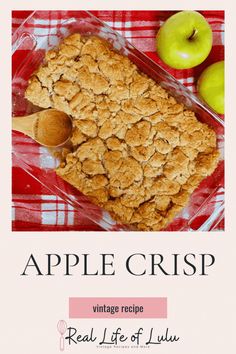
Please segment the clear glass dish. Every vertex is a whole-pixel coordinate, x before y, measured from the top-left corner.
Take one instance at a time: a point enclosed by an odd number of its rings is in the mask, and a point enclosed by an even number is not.
[[[199,120],[206,123],[214,129],[217,135],[218,148],[221,152],[221,160],[213,175],[205,179],[193,193],[188,204],[165,230],[172,231],[205,231],[214,230],[224,216],[224,122],[193,94],[172,76],[121,36],[87,11],[53,11],[53,18],[58,19],[49,21],[52,11],[36,11],[14,32],[12,46],[13,46],[12,59],[13,74],[12,81],[12,115],[24,115],[29,114],[40,109],[27,102],[24,97],[24,92],[27,86],[27,81],[33,72],[43,60],[45,52],[55,46],[65,37],[74,32],[79,32],[84,35],[97,35],[109,41],[118,52],[129,57],[140,69],[166,89],[177,101],[182,103],[195,112]],[[51,191],[80,211],[80,212],[106,230],[118,231],[123,230],[130,230],[129,226],[117,224],[108,213],[90,202],[84,195],[64,181],[55,174],[54,169],[58,163],[52,152],[45,148],[40,146],[29,138],[19,133],[12,132],[12,147],[14,163],[23,169]]]

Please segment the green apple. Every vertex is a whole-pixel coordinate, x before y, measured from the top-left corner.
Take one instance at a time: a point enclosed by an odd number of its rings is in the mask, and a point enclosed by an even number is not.
[[[220,114],[224,114],[224,61],[219,61],[209,66],[203,71],[198,80],[198,85],[197,85],[199,96],[215,111]]]
[[[206,59],[210,52],[212,47],[212,31],[210,26],[204,17],[199,13],[195,11],[183,11],[175,14],[165,21],[158,32],[156,41],[158,54],[162,61],[173,68],[180,69],[185,69],[194,67],[202,63]]]

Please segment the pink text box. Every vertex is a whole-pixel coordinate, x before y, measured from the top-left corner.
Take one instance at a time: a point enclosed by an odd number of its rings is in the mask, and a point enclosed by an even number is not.
[[[123,297],[117,298],[110,298],[106,297],[102,298],[80,297],[69,298],[69,317],[72,318],[167,318],[167,298],[163,297],[153,298],[154,297],[144,298],[139,297],[133,298],[127,298]],[[110,310],[112,305],[114,310],[118,308],[119,312],[112,313],[108,311],[110,306]],[[143,307],[143,312],[137,312],[135,315],[135,305],[138,308]],[[97,306],[102,308],[104,312],[98,312],[93,309],[98,307]],[[127,308],[132,312],[125,312],[125,307],[129,307]]]

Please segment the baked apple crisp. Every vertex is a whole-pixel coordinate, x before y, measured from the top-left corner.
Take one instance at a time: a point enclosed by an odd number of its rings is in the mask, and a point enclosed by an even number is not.
[[[70,115],[73,119],[72,150],[64,150],[64,159],[56,170],[56,173],[87,196],[96,204],[109,211],[113,218],[122,223],[131,225],[135,230],[159,230],[165,227],[187,203],[190,195],[203,179],[214,171],[218,163],[219,153],[216,147],[216,134],[210,127],[197,120],[194,113],[179,103],[154,81],[143,73],[126,57],[119,54],[112,49],[108,42],[94,36],[84,37],[77,33],[66,38],[57,48],[46,53],[45,63],[31,76],[25,97],[34,104],[43,108],[55,108]]]

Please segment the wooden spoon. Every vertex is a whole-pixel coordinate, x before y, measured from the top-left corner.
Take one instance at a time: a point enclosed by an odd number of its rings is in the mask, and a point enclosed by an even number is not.
[[[12,117],[12,129],[23,133],[27,135],[36,141],[40,144],[44,146],[51,147],[56,147],[62,145],[70,138],[72,131],[72,120],[68,115],[63,112],[58,111],[54,109],[48,109],[46,110],[40,111],[28,116],[20,117]]]

